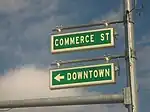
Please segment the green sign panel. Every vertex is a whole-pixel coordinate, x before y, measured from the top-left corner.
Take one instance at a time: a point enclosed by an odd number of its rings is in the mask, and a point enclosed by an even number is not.
[[[61,69],[50,70],[50,89],[71,88],[70,87],[88,86],[94,85],[107,84],[112,84],[116,82],[115,74],[114,63],[110,63],[106,64],[95,65],[85,66],[71,68],[67,68]]]
[[[51,50],[52,54],[57,53],[72,51],[79,50],[92,49],[96,48],[113,47],[114,45],[114,29],[112,28],[104,28],[106,29],[101,29],[85,31],[75,32],[71,33],[61,34],[52,35],[51,38]]]

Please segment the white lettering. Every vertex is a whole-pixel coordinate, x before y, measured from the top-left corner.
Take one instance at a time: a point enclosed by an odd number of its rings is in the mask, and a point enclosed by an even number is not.
[[[92,34],[90,35],[83,36],[69,37],[57,39],[55,39],[55,46],[71,45],[76,44],[80,44],[85,43],[94,42],[94,35]],[[104,40],[104,34],[101,34],[101,38],[102,36],[101,40]],[[109,32],[107,35],[108,38],[109,34]]]
[[[85,40],[88,44],[89,40],[89,38],[88,40],[89,36],[90,35],[86,35]]]
[[[67,73],[67,78],[68,82],[70,80],[80,80],[87,79],[90,78],[88,79],[94,78],[101,77],[99,78],[103,77],[107,77],[110,76],[110,72],[111,74],[110,69],[100,69],[98,70],[91,70],[87,71],[89,70],[85,71],[82,71],[70,73]]]
[[[94,35],[90,35],[90,41],[93,42],[94,42]]]
[[[65,45],[69,45],[69,38],[65,38]]]
[[[56,46],[60,45],[56,43],[57,41],[58,43],[58,39],[55,39],[55,47]]]
[[[89,71],[90,75],[90,78],[92,78],[92,70]]]
[[[70,36],[70,44],[75,44],[75,40],[73,36],[72,39]]]
[[[96,70],[94,70],[94,74],[93,72],[95,78],[99,77],[98,76],[98,71]]]
[[[61,47],[63,44],[63,39],[61,37],[60,42]]]
[[[88,78],[88,71],[85,72],[84,70],[84,79]]]
[[[104,77],[104,69],[100,70],[99,71],[99,77]]]
[[[67,80],[71,80],[71,73],[67,73]]]
[[[78,79],[82,79],[82,72],[78,72]]]
[[[73,80],[76,80],[77,79],[77,75],[76,72],[73,72],[72,76]]]
[[[83,43],[84,43],[84,36],[81,36],[80,38],[80,42]]]
[[[106,78],[108,76],[110,76],[110,69],[105,69],[105,74]]]
[[[101,41],[104,41],[104,34],[102,32],[101,37]]]
[[[76,37],[76,44],[79,44],[79,37]]]
[[[108,40],[109,33],[106,33],[106,39]]]

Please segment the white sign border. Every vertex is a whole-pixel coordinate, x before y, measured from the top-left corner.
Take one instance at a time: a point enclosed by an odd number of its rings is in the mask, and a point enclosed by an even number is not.
[[[76,51],[86,50],[91,49],[103,48],[110,47],[114,47],[115,46],[114,33],[114,28],[105,28],[101,29],[91,30],[86,31],[74,32],[61,34],[51,35],[51,53],[53,54],[65,52]],[[86,46],[78,47],[70,48],[66,48],[62,49],[54,50],[53,45],[54,41],[53,43],[54,39],[53,40],[54,36],[60,36],[73,34],[84,33],[92,32],[97,31],[104,31],[105,30],[111,30],[111,42],[107,44],[94,45]]]
[[[109,63],[105,64],[101,64],[95,65],[83,66],[71,68],[66,68],[51,70],[49,70],[49,74],[50,78],[49,76],[50,80],[49,78],[49,85],[50,83],[49,87],[51,90],[56,89],[71,88],[79,87],[88,86],[101,85],[108,84],[112,84],[116,83],[116,80],[115,67],[114,63]],[[56,85],[52,85],[52,72],[54,71],[67,70],[79,68],[86,68],[100,66],[108,66],[106,65],[111,65],[111,68],[112,72],[111,70],[112,78],[113,79],[109,80],[100,81],[88,82],[78,83],[70,84]]]

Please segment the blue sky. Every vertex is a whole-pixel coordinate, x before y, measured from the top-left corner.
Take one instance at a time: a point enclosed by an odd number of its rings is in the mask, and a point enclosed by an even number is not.
[[[61,90],[56,92],[48,90],[48,83],[46,83],[47,79],[49,65],[55,60],[62,60],[82,58],[88,58],[105,55],[103,53],[116,54],[123,53],[123,47],[124,38],[123,29],[122,25],[115,26],[119,34],[118,39],[116,43],[116,48],[110,49],[96,50],[80,52],[74,52],[65,54],[55,55],[50,54],[50,35],[52,32],[52,28],[58,25],[65,25],[63,26],[84,24],[94,22],[99,22],[103,20],[118,20],[122,18],[122,0],[113,0],[113,2],[109,0],[1,0],[0,3],[0,70],[0,87],[1,91],[3,91],[0,95],[0,99],[5,99],[26,98],[54,96],[61,96],[58,93],[66,92],[66,95],[83,95],[88,93],[92,94],[105,93],[113,93],[120,92],[125,85],[125,75],[124,60],[120,60],[120,68],[121,66],[120,76],[117,77],[117,84],[115,85],[98,86],[94,87]],[[137,77],[139,85],[139,106],[140,111],[149,112],[149,102],[148,98],[150,93],[150,82],[149,67],[150,47],[149,30],[150,32],[149,23],[149,0],[137,0],[137,8],[139,8],[141,3],[145,4],[144,5],[144,9],[142,11],[141,16],[135,15],[135,40],[138,60],[137,61]],[[99,111],[100,108],[103,112],[112,111],[117,112],[121,111],[125,111],[124,106],[119,105],[105,106],[99,106],[93,107],[83,107],[77,109],[73,107],[65,108],[64,111],[81,111],[85,108],[87,109],[84,111]],[[39,81],[38,84],[35,82],[29,81],[26,79],[35,79]],[[30,92],[30,96],[20,91],[26,91]],[[62,109],[58,108],[54,108],[55,111],[62,111]],[[27,80],[30,84],[24,84]],[[36,88],[40,88],[40,89],[33,91]],[[30,111],[38,111],[35,109],[31,110]],[[25,110],[17,110],[20,111],[27,111]],[[102,62],[96,62],[99,63],[104,63]],[[14,92],[13,90],[17,90]]]

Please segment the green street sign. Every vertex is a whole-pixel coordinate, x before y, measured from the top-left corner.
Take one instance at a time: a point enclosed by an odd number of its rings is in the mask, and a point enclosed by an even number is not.
[[[51,38],[51,50],[52,54],[64,52],[73,51],[81,50],[94,49],[98,48],[113,47],[114,45],[114,29],[112,28],[104,28],[106,29],[101,29],[85,31],[76,32],[70,33],[60,34],[52,35]]]
[[[87,86],[97,85],[106,84],[112,84],[116,82],[115,74],[114,63],[109,63],[107,64],[94,65],[86,66],[76,67],[72,68],[68,68],[60,69],[50,70],[50,89],[55,89],[68,88],[72,87]]]

